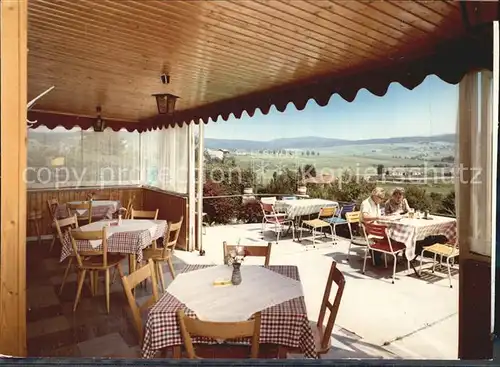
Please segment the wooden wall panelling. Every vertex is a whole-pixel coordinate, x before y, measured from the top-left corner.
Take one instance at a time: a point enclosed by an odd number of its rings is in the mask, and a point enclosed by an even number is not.
[[[41,235],[52,235],[51,220],[47,205],[47,200],[53,198],[58,199],[59,203],[63,204],[70,201],[86,200],[87,196],[92,193],[104,195],[110,195],[113,191],[117,196],[122,206],[126,206],[128,199],[135,195],[134,206],[138,208],[142,207],[142,189],[138,187],[133,187],[131,188],[120,188],[98,189],[87,188],[77,189],[43,190],[32,190],[28,191],[27,210],[28,214],[32,210],[42,210],[42,216]],[[28,237],[35,236],[33,228],[27,228],[27,233]]]
[[[166,220],[170,222],[179,220],[182,215],[184,219],[178,242],[177,248],[184,250],[188,249],[188,232],[189,225],[187,197],[170,194],[162,191],[149,189],[145,188],[143,194],[144,210],[152,210],[159,209],[159,213],[158,218]]]

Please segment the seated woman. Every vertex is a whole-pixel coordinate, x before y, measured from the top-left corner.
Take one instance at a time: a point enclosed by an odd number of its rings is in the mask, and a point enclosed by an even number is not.
[[[385,215],[403,214],[407,213],[410,209],[408,202],[404,196],[405,192],[403,188],[395,188],[392,193],[391,197],[385,204]]]

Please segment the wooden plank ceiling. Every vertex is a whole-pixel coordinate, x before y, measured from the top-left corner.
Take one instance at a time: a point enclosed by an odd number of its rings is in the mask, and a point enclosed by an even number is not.
[[[225,119],[232,112],[239,116],[246,107],[238,104],[239,97],[242,104],[253,96],[324,76],[335,77],[355,76],[362,72],[387,68],[396,63],[430,55],[444,42],[462,37],[466,29],[460,3],[445,1],[410,2],[406,1],[244,0],[186,1],[56,0],[29,0],[29,100],[53,85],[57,87],[37,104],[37,110],[94,117],[97,104],[101,106],[104,118],[147,124],[158,123],[156,105],[152,93],[167,92],[180,96],[176,106],[178,122],[196,117],[208,121],[208,115],[222,113]],[[473,25],[489,21],[492,13],[497,14],[492,5],[477,3],[469,6],[469,21]],[[171,84],[162,85],[159,74],[166,72],[171,78]],[[254,105],[265,111],[269,106]],[[218,106],[225,106],[223,111],[217,111]]]

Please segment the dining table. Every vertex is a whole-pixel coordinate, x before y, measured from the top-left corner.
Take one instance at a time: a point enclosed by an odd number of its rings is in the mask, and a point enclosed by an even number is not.
[[[92,217],[95,218],[108,219],[112,219],[114,213],[116,213],[121,206],[120,201],[114,200],[92,200]],[[61,204],[57,207],[55,212],[56,218],[64,218],[68,217],[69,213],[68,214],[67,204],[75,205],[80,204],[84,201],[72,201],[65,204]],[[88,211],[84,209],[78,209],[77,211],[79,215],[83,216]]]
[[[136,270],[136,262],[141,262],[143,256],[142,251],[151,245],[153,241],[163,237],[167,228],[167,222],[163,220],[137,219],[130,219],[126,220],[122,220],[119,224],[117,220],[104,220],[98,221],[79,227],[80,231],[97,231],[102,230],[106,225],[107,231],[107,249],[109,253],[114,253],[127,254],[129,257],[129,274]],[[67,257],[73,255],[73,249],[69,232],[67,232],[63,235],[60,262],[64,261]],[[102,241],[92,241],[82,240],[76,242],[78,251],[96,251],[102,248]]]
[[[238,285],[220,285],[219,280],[231,278],[232,267],[225,265],[187,265],[187,266],[176,276],[162,297],[149,311],[144,329],[144,339],[142,345],[142,358],[155,358],[160,351],[170,350],[175,358],[180,358],[182,339],[177,319],[177,311],[182,308],[186,315],[206,321],[225,322],[246,321],[257,312],[261,312],[260,344],[270,344],[292,350],[299,350],[307,358],[317,358],[313,333],[309,321],[302,287],[297,266],[284,265],[265,266],[251,265],[241,265],[242,282]],[[216,345],[219,341],[194,337],[192,342]],[[251,342],[247,339],[231,340],[231,344],[247,345]]]
[[[419,254],[415,252],[417,241],[421,241],[430,236],[439,235],[445,235],[449,243],[455,243],[457,239],[457,223],[455,218],[436,215],[428,215],[427,218],[411,218],[407,215],[399,215],[382,217],[376,221],[387,226],[388,236],[393,240],[405,244],[405,254],[417,276],[419,274],[414,267],[413,262]]]

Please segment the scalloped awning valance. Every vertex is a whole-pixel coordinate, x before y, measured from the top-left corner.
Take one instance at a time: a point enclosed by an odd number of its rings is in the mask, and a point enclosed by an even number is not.
[[[324,107],[335,93],[350,102],[363,87],[378,96],[383,96],[391,83],[397,82],[409,89],[415,88],[429,75],[434,74],[449,83],[458,83],[467,71],[479,69],[492,69],[492,21],[498,18],[499,2],[460,2],[450,1],[416,2],[401,1],[337,2],[332,1],[310,2],[299,0],[235,2],[196,2],[186,1],[149,3],[138,1],[101,3],[89,0],[77,2],[29,2],[29,98],[53,84],[57,87],[29,113],[29,120],[39,120],[34,126],[91,128],[95,120],[95,106],[102,106],[102,117],[113,130],[143,131],[187,123],[240,117],[244,111],[251,117],[258,108],[266,115],[273,105],[282,112],[290,102],[301,111],[311,98]],[[181,97],[173,118],[157,115],[153,93],[170,92]],[[170,84],[162,85],[159,76],[164,73],[170,75]]]

